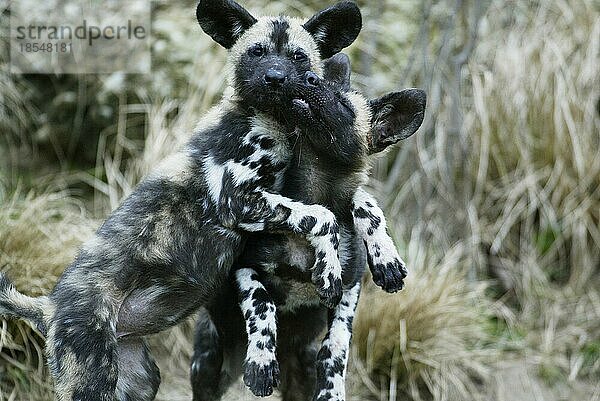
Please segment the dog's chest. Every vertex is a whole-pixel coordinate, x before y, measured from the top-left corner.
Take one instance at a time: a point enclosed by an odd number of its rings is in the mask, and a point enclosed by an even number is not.
[[[334,213],[340,222],[351,224],[351,202],[357,188],[365,182],[366,176],[364,170],[356,169],[354,167],[330,164],[326,157],[305,144],[304,146],[295,148],[292,156],[290,165],[285,174],[285,184],[282,190],[283,195],[302,202],[312,204],[318,204],[324,206]]]
[[[301,308],[319,306],[320,300],[314,285],[311,281],[312,267],[315,260],[314,250],[305,239],[298,236],[286,236],[283,248],[282,262],[274,266],[275,270],[270,269],[266,285],[274,296],[278,311],[285,313],[292,313]],[[351,250],[352,236],[345,228],[341,226],[340,237],[339,256],[343,269],[351,268],[348,263],[351,258]]]

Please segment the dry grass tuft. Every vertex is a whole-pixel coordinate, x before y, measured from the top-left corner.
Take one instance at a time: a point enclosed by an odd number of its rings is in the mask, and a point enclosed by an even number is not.
[[[486,246],[489,270],[512,296],[507,299],[517,310],[517,318],[531,346],[542,354],[542,362],[572,381],[580,375],[599,374],[600,352],[588,352],[600,339],[599,277],[600,264],[600,119],[596,107],[600,96],[598,68],[600,60],[600,15],[591,1],[581,1],[568,6],[560,0],[541,4],[531,12],[528,20],[519,22],[520,29],[502,31],[502,22],[511,15],[495,4],[490,10],[486,28],[489,33],[478,48],[469,67],[472,89],[470,96],[474,107],[466,114],[465,131],[473,133],[473,153],[471,158],[473,197],[482,245]]]
[[[441,67],[431,70],[429,113],[421,135],[380,166],[382,181],[374,185],[386,195],[386,209],[392,217],[393,230],[400,237],[408,237],[417,232],[422,242],[441,253],[461,245],[468,256],[469,281],[493,279],[493,296],[502,301],[506,313],[500,316],[509,338],[518,338],[524,357],[534,362],[550,383],[558,381],[573,383],[577,378],[595,380],[600,372],[599,332],[600,228],[600,116],[597,109],[600,96],[600,12],[595,1],[566,2],[554,0],[536,3],[516,1],[510,8],[503,1],[493,1],[481,18],[476,44],[468,62],[453,76],[452,63],[440,58],[445,53],[426,53],[413,64],[426,70],[434,58]]]
[[[487,365],[497,353],[494,347],[490,345],[490,335],[485,329],[485,323],[489,316],[489,304],[484,295],[485,285],[469,283],[463,270],[465,259],[464,250],[460,247],[451,250],[443,258],[436,258],[421,244],[414,242],[410,244],[411,257],[408,261],[411,271],[405,290],[396,295],[388,295],[371,286],[365,290],[360,300],[355,328],[354,343],[361,361],[357,362],[372,393],[382,399],[394,400],[408,397],[415,400],[480,399],[481,385],[490,374]]]
[[[72,260],[80,244],[92,234],[95,223],[88,218],[82,206],[64,193],[46,194],[37,196],[32,193],[24,195],[17,191],[13,196],[0,191],[0,266],[14,281],[17,287],[25,293],[36,296],[48,293],[64,269]],[[51,388],[47,380],[47,370],[44,364],[43,355],[44,340],[26,323],[0,320],[0,400],[20,400],[25,393],[29,400],[46,400],[50,398]]]
[[[66,193],[58,193],[38,195],[31,193],[23,195],[18,191],[12,195],[0,195],[0,252],[0,264],[19,288],[28,294],[36,296],[48,292],[64,269],[74,258],[79,245],[93,233],[97,223],[89,219],[82,204],[76,201]]]

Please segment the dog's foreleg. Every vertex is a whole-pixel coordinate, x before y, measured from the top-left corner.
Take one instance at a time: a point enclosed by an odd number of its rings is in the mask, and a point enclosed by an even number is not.
[[[353,216],[355,229],[360,239],[361,237],[367,249],[367,260],[375,283],[388,292],[396,292],[402,289],[404,285],[403,281],[407,274],[405,264],[399,255],[391,237],[388,235],[386,221],[383,212],[378,206],[376,200],[369,194],[360,187],[356,192],[353,198],[353,208],[352,212]]]
[[[245,268],[236,271],[235,275],[240,297],[240,305],[246,325],[248,337],[248,345],[245,363],[244,382],[256,396],[270,396],[273,392],[273,388],[279,386],[280,374],[279,367],[276,357],[276,308],[267,291],[261,283],[255,271],[251,269]]]
[[[339,226],[333,213],[321,205],[307,205],[282,196],[264,191],[256,191],[244,198],[243,205],[252,205],[252,207],[240,207],[238,227],[248,231],[291,232],[305,236],[311,245],[315,248],[316,256],[312,274],[312,280],[315,285],[323,303],[330,308],[335,307],[340,301],[342,290],[342,270],[338,256],[339,236]]]
[[[344,290],[341,302],[335,309],[329,312],[329,329],[323,342],[317,357],[317,384],[313,401],[341,401],[345,400],[345,382],[346,372],[350,348],[350,343],[352,335],[352,325],[360,290],[360,283],[356,283],[351,289]]]

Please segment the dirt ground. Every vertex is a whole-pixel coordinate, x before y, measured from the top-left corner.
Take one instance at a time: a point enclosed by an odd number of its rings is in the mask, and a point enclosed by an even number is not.
[[[536,368],[533,363],[524,361],[499,362],[498,369],[494,375],[493,384],[488,390],[487,401],[600,401],[600,382],[594,384],[578,381],[568,384],[558,384],[551,386],[540,379],[536,373]],[[167,370],[167,366],[164,362],[160,364],[163,375],[163,381],[156,401],[189,401],[191,397],[191,390],[184,365],[179,372]],[[252,395],[241,380],[234,384],[222,400],[227,401],[254,401],[263,399]],[[362,398],[348,393],[348,401],[357,401]],[[267,400],[279,401],[280,397],[275,394]],[[404,398],[399,396],[395,401],[400,401]]]

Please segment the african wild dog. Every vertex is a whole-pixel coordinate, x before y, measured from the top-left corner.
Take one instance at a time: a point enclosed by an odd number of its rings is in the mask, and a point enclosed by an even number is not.
[[[337,305],[342,295],[341,266],[338,258],[339,228],[333,213],[321,205],[307,205],[278,194],[283,182],[285,170],[291,159],[295,128],[289,119],[292,109],[292,93],[296,86],[304,83],[305,73],[312,70],[320,73],[322,57],[329,57],[353,42],[361,28],[360,12],[354,3],[342,2],[319,13],[306,22],[286,17],[264,17],[257,20],[233,0],[201,0],[196,14],[203,30],[230,51],[227,65],[230,88],[220,104],[203,119],[187,145],[143,180],[135,190],[105,221],[92,239],[84,244],[74,261],[65,271],[48,297],[31,298],[18,293],[5,275],[0,274],[0,314],[29,319],[47,336],[46,352],[58,401],[154,400],[160,381],[158,369],[149,352],[144,336],[159,332],[176,324],[213,298],[218,290],[228,279],[232,264],[242,250],[247,232],[293,232],[306,238],[315,251],[311,279],[322,302],[331,307]]]
[[[342,53],[325,62],[325,78],[321,83],[316,75],[309,72],[306,85],[298,90],[291,114],[297,119],[301,132],[293,151],[293,163],[285,173],[282,194],[299,201],[324,205],[334,212],[341,227],[340,257],[343,267],[344,292],[341,303],[326,316],[326,310],[319,306],[318,297],[310,283],[310,268],[314,259],[308,243],[296,235],[253,234],[246,244],[245,251],[234,264],[240,269],[235,272],[232,285],[201,313],[197,325],[191,377],[195,401],[217,401],[244,365],[244,381],[256,396],[270,395],[280,385],[284,401],[329,400],[344,401],[345,373],[350,343],[352,323],[365,264],[365,250],[370,269],[381,286],[390,290],[401,288],[405,270],[391,239],[387,236],[384,216],[373,198],[359,187],[365,182],[368,169],[368,155],[381,151],[390,145],[413,134],[422,124],[425,106],[425,92],[415,89],[392,93],[368,103],[362,96],[350,89],[350,68],[348,59]],[[328,331],[317,357],[310,346],[327,323]],[[239,292],[242,316],[235,304],[235,292]],[[275,350],[282,365],[281,378]],[[388,263],[398,268],[381,268]],[[400,271],[400,277],[389,274]]]

